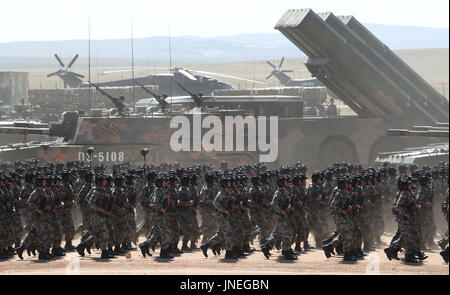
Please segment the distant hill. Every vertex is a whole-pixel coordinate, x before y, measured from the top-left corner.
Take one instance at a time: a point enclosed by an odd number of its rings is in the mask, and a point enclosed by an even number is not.
[[[172,37],[172,64],[200,63],[207,63],[260,60],[277,58],[284,56],[291,58],[304,56],[295,46],[280,33],[245,34],[207,38],[191,36]],[[63,41],[44,41],[0,43],[0,67],[8,67],[21,58],[45,58],[36,60],[37,63],[49,62],[49,58],[55,53],[68,59],[77,53],[82,57],[87,57],[88,49],[87,40],[67,40]],[[367,24],[368,29],[389,46],[393,49],[440,48],[449,48],[449,28],[442,29],[406,26],[398,26],[371,24]],[[168,37],[162,36],[134,39],[134,53],[136,58],[146,60],[150,65],[165,63],[169,60]],[[128,61],[131,52],[129,39],[118,39],[114,40],[91,40],[91,54],[92,58],[113,59],[122,58]]]

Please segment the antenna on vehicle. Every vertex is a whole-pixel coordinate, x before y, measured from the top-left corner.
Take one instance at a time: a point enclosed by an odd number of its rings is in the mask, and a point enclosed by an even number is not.
[[[136,111],[136,105],[134,91],[135,84],[134,75],[134,54],[133,29],[133,21],[131,18],[131,49],[132,67],[132,91],[133,109],[135,113]]]
[[[171,44],[171,29],[170,20],[168,26],[169,35],[168,33],[169,49],[169,69],[171,69],[170,71],[172,71],[172,59]],[[169,92],[171,99],[173,95],[172,90],[172,79],[170,79],[170,90]]]
[[[91,81],[91,64],[90,47],[91,38],[90,31],[90,15],[88,18],[88,80]],[[89,115],[91,112],[91,86],[92,85],[88,84],[88,103]]]

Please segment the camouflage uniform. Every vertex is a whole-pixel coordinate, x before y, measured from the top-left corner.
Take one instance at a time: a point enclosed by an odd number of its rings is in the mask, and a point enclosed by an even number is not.
[[[259,242],[260,245],[265,244],[267,239],[271,232],[266,217],[263,210],[264,204],[264,196],[261,190],[261,186],[257,185],[252,185],[249,191],[250,202],[249,202],[251,222],[260,229],[258,236]]]
[[[188,210],[190,214],[191,225],[190,230],[190,234],[191,248],[194,247],[200,235],[199,229],[199,225],[197,216],[199,199],[199,194],[195,184],[191,184],[189,188],[190,192],[191,200],[193,200],[193,205],[188,208]]]
[[[384,192],[383,187],[381,183],[375,183],[377,184],[373,185],[375,193],[373,194],[374,200],[373,198],[372,202],[374,206],[373,211],[374,220],[373,218],[374,224],[374,235],[378,243],[379,242],[381,241],[380,238],[384,233],[384,224],[383,203],[383,194]]]
[[[124,189],[124,193],[127,200],[127,206],[125,209],[125,218],[127,226],[127,242],[129,243],[133,242],[137,243],[136,226],[135,212],[136,204],[136,192],[133,186],[131,185],[126,185]]]
[[[293,217],[293,221],[295,229],[295,240],[296,244],[300,245],[300,243],[305,241],[307,238],[306,234],[308,225],[307,224],[307,217],[305,208],[306,196],[305,188],[301,186],[293,186],[292,191],[292,201],[291,201],[293,205],[294,211],[292,215]]]
[[[232,201],[233,199],[232,205],[231,218],[232,234],[233,244],[235,249],[242,249],[244,241],[243,224],[243,218],[241,208],[242,194],[236,189],[232,189]]]
[[[231,251],[233,247],[233,241],[231,219],[231,215],[227,215],[225,211],[231,212],[232,202],[232,193],[222,188],[218,193],[214,200],[213,204],[216,210],[217,232],[213,237],[211,237],[207,243],[213,247],[219,244],[223,241],[225,242],[225,247],[226,251]]]
[[[189,208],[192,200],[190,188],[182,185],[178,190],[177,201],[178,206],[177,209],[177,214],[180,226],[180,230],[183,237],[183,247],[186,247],[188,242],[191,238],[192,233],[191,226],[193,226],[192,221],[192,214]]]
[[[275,193],[271,205],[273,212],[274,228],[272,232],[267,240],[266,245],[272,249],[277,241],[282,240],[282,247],[283,251],[287,251],[291,249],[291,245],[293,241],[294,235],[294,230],[291,225],[287,212],[289,205],[289,198],[288,191],[280,188]],[[283,216],[283,210],[286,214]]]
[[[2,192],[4,191],[0,190],[0,256],[7,245],[10,238],[9,236],[10,234],[8,230],[9,223],[7,213],[9,201],[6,195]]]
[[[126,242],[126,225],[124,216],[124,212],[126,200],[124,193],[123,188],[119,187],[114,187],[111,192],[112,196],[111,218],[111,222],[114,229],[114,244],[119,245]]]
[[[28,203],[31,209],[34,214],[33,219],[32,226],[34,230],[34,236],[37,248],[40,253],[44,253],[48,252],[51,246],[52,242],[52,222],[51,209],[52,201],[49,196],[44,190],[40,188],[36,188],[31,194],[29,198]],[[42,213],[37,212],[41,209]]]
[[[88,195],[89,199],[88,204],[92,210],[90,218],[90,234],[86,241],[87,247],[90,248],[95,242],[101,250],[106,250],[109,240],[109,231],[107,225],[107,221],[108,215],[105,214],[99,211],[103,210],[107,211],[110,207],[110,200],[108,200],[106,194],[105,189],[99,186],[95,186]]]
[[[60,190],[61,200],[64,204],[64,208],[63,208],[61,213],[63,230],[65,238],[66,244],[70,244],[73,239],[75,234],[75,230],[73,222],[72,211],[73,206],[74,202],[74,195],[72,187],[69,182],[64,182]]]
[[[2,225],[4,228],[5,236],[4,240],[5,244],[8,248],[12,247],[16,237],[15,233],[15,229],[13,221],[13,217],[15,213],[14,202],[13,195],[9,188],[7,184],[0,188],[0,196],[3,200],[2,202],[4,205],[3,220]]]
[[[59,189],[55,186],[51,189],[46,187],[46,193],[48,193],[52,200],[52,213],[51,213],[53,229],[52,240],[53,242],[52,247],[53,249],[60,248],[62,240],[62,237],[64,233],[63,228],[62,208],[63,204]]]
[[[317,248],[320,248],[322,245],[322,240],[326,239],[329,235],[328,222],[328,216],[325,216],[327,202],[326,202],[324,189],[322,185],[316,183],[312,183],[308,188],[307,192],[306,203],[308,210],[308,224],[314,236]]]
[[[199,212],[201,216],[202,222],[200,229],[203,236],[202,239],[202,245],[213,236],[217,229],[215,219],[215,210],[213,204],[214,199],[216,195],[216,189],[211,185],[205,184],[202,188],[200,194],[199,208]]]
[[[141,189],[139,196],[139,201],[142,209],[144,213],[144,219],[139,225],[137,229],[137,234],[139,235],[143,234],[147,237],[152,227],[152,222],[151,215],[152,217],[152,212],[150,208],[150,202],[152,194],[155,188],[153,184],[147,183],[148,184]]]
[[[399,233],[401,238],[393,242],[392,246],[397,249],[400,249],[404,243],[405,250],[405,254],[408,255],[414,254],[420,251],[420,227],[416,217],[417,209],[416,205],[416,201],[412,193],[403,190],[400,194],[395,208],[398,213],[398,219]]]
[[[17,248],[21,243],[21,239],[24,233],[24,231],[23,224],[21,220],[19,211],[25,203],[22,199],[21,201],[20,192],[20,187],[15,182],[11,187],[10,192],[11,190],[12,196],[12,203],[14,207],[12,219],[12,223],[14,234],[14,242]]]
[[[333,199],[330,206],[337,230],[338,233],[343,245],[343,249],[344,253],[353,250],[354,240],[353,233],[354,227],[348,215],[341,212],[348,210],[349,206],[349,193],[342,189],[338,189],[334,194]]]
[[[261,192],[263,195],[263,202],[262,213],[266,221],[268,226],[267,230],[272,233],[274,227],[273,220],[273,212],[271,208],[271,202],[273,198],[273,193],[272,195],[271,189],[269,185],[265,183],[261,184]]]
[[[76,231],[79,232],[83,230],[89,230],[91,226],[91,212],[88,202],[89,204],[89,197],[90,193],[93,188],[91,183],[87,182],[86,182],[81,189],[78,194],[78,203],[80,210],[82,214],[82,224],[81,224],[77,227]]]
[[[30,230],[32,225],[34,212],[31,211],[27,204],[29,198],[31,194],[34,190],[33,186],[29,183],[25,182],[25,183],[22,187],[20,193],[20,198],[24,204],[23,208],[22,213],[23,214],[26,228],[26,230]]]
[[[152,222],[154,226],[154,230],[152,231],[150,236],[147,242],[150,245],[154,245],[160,240],[161,245],[161,249],[166,249],[170,246],[171,240],[170,241],[171,234],[165,215],[162,211],[167,208],[170,200],[167,197],[161,188],[156,188],[153,193],[151,200],[150,205],[152,209]]]
[[[168,225],[170,229],[171,235],[170,239],[171,243],[174,247],[177,247],[181,234],[180,225],[178,219],[176,206],[177,202],[177,196],[178,194],[176,189],[177,188],[172,186],[168,188],[168,192],[166,193],[170,194],[170,203],[165,215]]]
[[[422,185],[418,188],[417,195],[417,203],[422,207],[419,214],[418,219],[421,229],[422,236],[421,240],[423,248],[427,242],[429,245],[434,244],[434,236],[436,232],[436,228],[433,211],[433,201],[434,197],[431,187]]]

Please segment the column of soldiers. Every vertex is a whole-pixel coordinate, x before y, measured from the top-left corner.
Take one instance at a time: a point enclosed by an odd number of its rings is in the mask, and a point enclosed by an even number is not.
[[[328,259],[333,255],[343,255],[344,261],[354,262],[384,244],[381,238],[385,231],[384,221],[389,222],[393,216],[398,224],[398,230],[385,252],[389,259],[398,259],[398,252],[405,250],[405,262],[416,262],[427,258],[423,250],[434,247],[436,207],[442,208],[448,224],[448,163],[439,163],[435,168],[386,164],[379,168],[363,168],[360,164],[337,163],[321,171],[314,171],[308,181],[306,166],[300,163],[271,170],[261,163],[236,167],[230,170],[224,161],[216,171],[212,165],[197,165],[183,169],[179,164],[143,165],[137,169],[132,169],[129,164],[114,165],[108,174],[106,166],[99,164],[92,169],[81,161],[42,164],[35,160],[2,166],[0,177],[0,259],[6,259],[16,254],[22,259],[25,250],[29,256],[38,254],[38,259],[47,260],[75,250],[82,256],[91,253],[92,247],[100,251],[102,260],[125,254],[137,246],[144,257],[151,255],[160,246],[160,257],[164,259],[196,249],[200,238],[200,249],[207,258],[209,249],[216,256],[225,250],[225,259],[236,259],[247,256],[255,251],[251,246],[257,240],[265,257],[270,258],[274,246],[288,260],[296,260],[301,253],[313,248],[308,242],[311,234],[315,241],[315,248],[322,249]],[[438,243],[442,250],[441,255],[448,263],[448,225],[447,231]],[[72,245],[75,235],[80,235],[80,242],[76,247]],[[145,242],[138,243],[139,236],[145,236]]]

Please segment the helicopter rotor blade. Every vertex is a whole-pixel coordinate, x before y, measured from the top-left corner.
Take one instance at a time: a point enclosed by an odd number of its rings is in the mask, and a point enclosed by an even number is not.
[[[280,64],[278,68],[279,69],[281,69],[285,59],[285,57],[282,57]]]
[[[285,73],[291,73],[294,71],[292,70],[283,70],[280,72]]]
[[[65,66],[57,54],[54,54],[54,55],[58,62],[61,66],[62,67],[64,68]]]
[[[77,73],[71,72],[74,76],[81,78],[84,78],[86,76]]]
[[[271,63],[270,61],[266,61],[269,65],[275,69],[276,69],[276,66]]]
[[[71,67],[75,62],[79,56],[77,53],[75,56],[71,61],[67,67],[67,68],[71,68]]]
[[[122,69],[118,70],[114,70],[104,71],[103,74],[108,74],[124,72],[131,72],[133,69]],[[154,69],[169,70],[169,68],[157,68],[150,67],[148,68],[135,68],[134,67],[134,71],[145,71],[149,69]]]
[[[266,80],[270,79],[274,74],[273,75],[273,71],[267,78],[266,76]]]
[[[265,84],[265,82],[255,80],[247,79],[230,75],[227,75],[216,73],[204,71],[192,70],[191,71],[200,73],[207,74],[215,76],[217,76],[234,79],[239,80],[247,81],[252,82],[259,84]]]
[[[47,77],[51,77],[59,74],[63,71],[62,70],[58,70],[58,71],[48,74]]]

